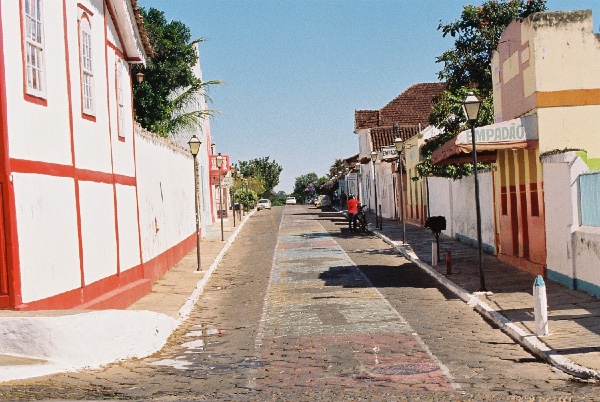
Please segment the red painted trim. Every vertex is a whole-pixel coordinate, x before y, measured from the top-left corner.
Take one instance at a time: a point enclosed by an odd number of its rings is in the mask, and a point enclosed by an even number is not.
[[[72,178],[76,180],[110,184],[116,184],[128,186],[137,186],[135,177],[121,175],[83,169],[79,169],[69,165],[63,165],[45,162],[34,161],[10,158],[10,160],[13,172],[22,173],[47,175],[51,176]]]
[[[4,220],[6,260],[8,295],[0,297],[0,308],[10,308],[21,302],[21,294],[19,247],[16,219],[16,210],[14,194],[14,189],[11,182],[8,179],[10,175],[10,165],[8,149],[7,99],[4,43],[2,19],[2,7],[0,7],[0,120],[0,179],[4,184],[1,189],[4,202],[1,206]],[[23,13],[22,1],[19,1],[20,13]],[[21,20],[21,32],[23,32],[22,27],[22,17]],[[23,40],[21,40],[21,45],[23,48]]]
[[[110,96],[109,72],[108,47],[104,45],[105,59],[106,89],[106,103],[108,114],[108,132],[110,148],[110,155],[111,171],[114,177],[115,168],[114,170],[114,157],[112,135],[112,126],[111,122],[112,118]],[[120,261],[121,257],[120,252],[119,229],[118,220],[118,208],[116,184],[113,182],[113,195],[114,217],[114,224],[116,245],[117,265],[117,274],[120,274]],[[108,37],[107,33],[108,29],[107,23],[106,2],[103,2],[104,14],[104,31],[103,29],[104,37],[104,43],[108,43]],[[117,78],[115,75],[115,82]]]
[[[182,260],[195,246],[195,233],[175,246],[143,264],[95,282],[81,288],[75,289],[44,299],[24,304],[17,305],[14,309],[27,311],[40,310],[73,309],[104,309],[125,308],[151,291],[152,283]]]
[[[80,8],[86,13],[92,16],[94,15],[92,11],[90,11],[87,7],[80,3],[77,3],[77,7]]]
[[[27,92],[27,70],[26,59],[25,40],[25,36],[23,24],[24,17],[23,12],[23,0],[19,0],[20,27],[21,37],[21,45],[22,59],[21,57],[23,76],[23,92],[24,100],[31,103],[46,107],[48,103],[46,98],[32,95]],[[45,70],[44,72],[46,73],[46,63],[44,66]],[[46,76],[43,78],[46,79]]]
[[[132,149],[134,165],[134,177],[137,182],[137,169],[136,148],[135,121],[134,117],[133,92],[133,87],[131,74],[130,69],[128,69],[129,73],[130,83],[130,101],[132,125]],[[143,261],[142,243],[141,232],[140,220],[139,193],[137,186],[135,187],[136,201],[136,206],[137,224],[138,236],[139,256],[139,260]]]
[[[115,16],[114,10],[109,6],[108,6],[106,1],[103,1],[104,5],[105,25],[105,30],[107,26],[106,21],[106,11],[108,11],[108,13],[113,23],[114,28],[115,26],[116,33],[120,43],[123,45],[125,43],[117,22],[118,20]],[[124,53],[122,57],[122,58],[127,59],[129,59],[128,58]],[[105,38],[108,43],[108,41],[107,36],[105,34]]]
[[[185,239],[177,245],[155,257],[150,260],[143,263],[144,278],[154,282],[178,263],[188,253],[195,248],[196,244],[195,230],[189,237]]]
[[[80,271],[80,278],[81,286],[85,286],[85,277],[83,257],[82,225],[81,222],[81,205],[79,193],[79,184],[77,179],[74,174],[75,160],[74,122],[71,79],[70,68],[70,56],[68,34],[67,7],[66,0],[63,0],[63,30],[65,50],[67,92],[68,98],[69,131],[70,137],[71,159],[71,169],[73,169],[74,185],[74,191],[76,211],[77,228],[78,238],[78,248]],[[78,28],[78,38],[79,36],[79,26]],[[80,51],[78,45],[78,55]],[[79,76],[81,81],[81,73]]]
[[[24,95],[24,99],[28,102],[36,104],[41,106],[45,106],[45,108],[48,104],[47,99],[39,97],[29,94],[25,92]]]
[[[96,116],[87,114],[84,112],[82,112],[82,117],[85,121],[86,120],[93,122],[96,122]]]
[[[139,57],[129,57],[125,59],[129,62],[140,62],[141,64],[142,60],[140,57]]]
[[[125,59],[125,55],[124,54],[117,46],[107,39],[106,42],[106,46],[107,46],[113,50],[120,58],[124,60]]]

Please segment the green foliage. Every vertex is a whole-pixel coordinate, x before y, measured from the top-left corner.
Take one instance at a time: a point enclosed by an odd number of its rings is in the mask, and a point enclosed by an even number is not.
[[[235,203],[239,203],[243,205],[245,210],[249,210],[251,206],[255,205],[259,198],[256,192],[250,189],[246,190],[245,188],[240,188],[234,191]]]
[[[253,178],[256,182],[256,187],[255,189],[262,198],[269,198],[275,186],[279,185],[280,174],[284,168],[274,160],[269,162],[269,157],[265,157],[244,161],[240,161],[239,166],[240,172],[247,178]],[[260,183],[261,188],[257,188],[259,183]]]
[[[287,195],[284,191],[280,191],[272,194],[271,199],[270,197],[273,206],[281,206],[285,205],[286,197],[287,199]]]
[[[303,202],[306,198],[314,196],[316,194],[316,190],[315,186],[318,178],[317,174],[312,172],[305,175],[300,176],[295,179],[294,189],[290,196],[294,196],[299,202]]]
[[[332,178],[336,177],[341,173],[347,168],[346,162],[344,160],[340,159],[336,159],[334,163],[330,168],[329,173],[329,177]]]
[[[140,84],[135,79],[133,83],[134,107],[134,118],[143,127],[152,132],[165,137],[179,130],[198,126],[201,120],[213,112],[205,110],[194,110],[189,106],[198,104],[198,97],[203,96],[210,85],[219,84],[218,80],[204,82],[194,75],[192,69],[196,64],[198,57],[195,46],[202,39],[192,40],[189,28],[179,21],[167,22],[163,12],[152,8],[147,11],[140,7],[146,30],[155,54],[147,60],[147,66],[139,64],[133,66],[132,71],[133,76],[140,72],[144,74],[144,81]]]
[[[436,62],[443,63],[444,67],[438,75],[440,79],[447,82],[450,92],[462,87],[478,87],[483,94],[491,94],[492,86],[490,66],[492,53],[496,49],[502,32],[514,19],[519,17],[524,18],[533,13],[547,10],[546,0],[497,0],[485,1],[480,7],[470,5],[464,6],[460,19],[447,24],[439,23],[438,30],[442,31],[444,37],[449,35],[455,38],[454,47],[437,58]]]
[[[459,20],[446,24],[440,23],[438,29],[442,31],[444,37],[449,35],[455,38],[454,47],[437,58],[436,62],[443,63],[443,68],[438,75],[440,79],[446,81],[448,88],[436,101],[430,116],[430,124],[442,129],[443,133],[422,147],[422,162],[417,165],[417,171],[420,177],[431,175],[457,179],[470,174],[473,168],[469,164],[433,166],[430,160],[432,152],[467,128],[462,109],[462,103],[468,92],[473,91],[483,102],[476,125],[481,126],[493,123],[493,110],[491,64],[491,57],[499,42],[501,33],[516,17],[524,18],[535,12],[547,10],[546,0],[488,0],[478,7],[470,5],[465,6]]]

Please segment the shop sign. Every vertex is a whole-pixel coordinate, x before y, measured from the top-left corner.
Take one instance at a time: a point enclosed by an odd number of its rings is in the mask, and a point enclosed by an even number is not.
[[[386,147],[382,147],[381,156],[382,160],[390,159],[398,157],[398,153],[395,147],[396,146],[388,146]]]
[[[476,143],[491,143],[514,142],[520,142],[538,139],[537,120],[536,115],[532,115],[486,126],[475,128],[475,137]],[[472,136],[471,130],[461,131],[457,137],[456,144],[470,144]]]

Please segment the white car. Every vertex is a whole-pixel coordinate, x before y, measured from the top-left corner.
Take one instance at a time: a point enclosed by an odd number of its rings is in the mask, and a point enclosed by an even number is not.
[[[257,203],[257,210],[266,209],[271,209],[271,207],[272,205],[270,200],[268,199],[259,199]]]
[[[294,197],[287,197],[285,203],[289,205],[290,204],[296,204],[296,198]]]

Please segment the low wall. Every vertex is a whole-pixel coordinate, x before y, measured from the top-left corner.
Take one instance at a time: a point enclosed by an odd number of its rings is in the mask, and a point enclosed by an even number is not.
[[[473,245],[477,245],[477,225],[475,199],[474,180],[473,175],[457,180],[436,177],[428,178],[429,184],[430,216],[436,216],[440,215],[446,217],[447,228],[444,234]],[[493,178],[491,170],[478,173],[479,187],[479,195],[481,211],[482,247],[488,253],[495,253],[495,242],[493,186]]]

